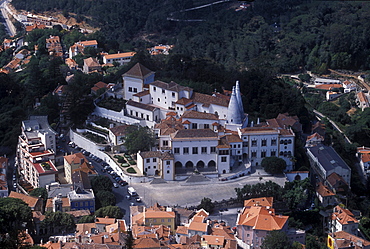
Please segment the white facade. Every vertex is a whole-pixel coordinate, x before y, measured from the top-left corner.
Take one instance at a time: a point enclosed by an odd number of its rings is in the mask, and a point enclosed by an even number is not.
[[[103,62],[104,64],[116,62],[117,63],[121,66],[125,64],[130,62],[132,58],[136,53],[137,52],[129,52],[125,53],[112,54],[104,55],[103,58]]]
[[[130,101],[127,102],[126,106],[127,114],[132,117],[135,117],[139,119],[143,119],[149,121],[159,121],[161,116],[160,110],[158,108],[130,100]]]

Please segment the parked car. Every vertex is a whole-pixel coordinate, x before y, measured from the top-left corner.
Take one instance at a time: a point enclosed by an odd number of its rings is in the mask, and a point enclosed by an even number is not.
[[[125,186],[129,184],[127,182],[122,180],[120,183],[121,186]]]
[[[141,202],[141,198],[139,197],[138,196],[135,200],[137,201],[135,202]]]
[[[117,188],[120,186],[115,182],[114,181],[113,185],[116,189]]]

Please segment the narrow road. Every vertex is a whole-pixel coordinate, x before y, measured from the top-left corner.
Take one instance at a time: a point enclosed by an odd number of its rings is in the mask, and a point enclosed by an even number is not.
[[[5,21],[4,24],[8,33],[11,37],[15,35],[16,35],[16,29],[15,27],[9,18],[8,13],[4,7],[5,7],[6,1],[2,0],[4,1],[0,1],[0,5],[1,13]]]
[[[323,118],[327,118],[329,121],[337,131],[339,131],[344,137],[347,143],[352,144],[352,143],[349,139],[344,133],[336,124],[336,123],[326,116],[316,110],[313,110],[313,111],[315,114],[317,118],[321,119]]]

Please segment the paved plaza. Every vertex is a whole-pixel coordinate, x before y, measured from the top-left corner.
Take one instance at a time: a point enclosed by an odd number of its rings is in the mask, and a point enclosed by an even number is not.
[[[142,198],[146,206],[150,206],[157,202],[161,205],[169,206],[178,205],[184,207],[197,206],[204,197],[208,197],[213,201],[220,201],[224,199],[235,198],[236,196],[235,188],[241,188],[246,184],[252,184],[263,183],[271,180],[284,187],[286,180],[285,176],[277,177],[268,175],[263,171],[257,171],[250,175],[236,178],[236,179],[225,181],[220,181],[219,178],[208,178],[201,175],[193,179],[189,179],[186,181],[176,181],[166,182],[162,180],[144,183],[133,183],[131,184]]]

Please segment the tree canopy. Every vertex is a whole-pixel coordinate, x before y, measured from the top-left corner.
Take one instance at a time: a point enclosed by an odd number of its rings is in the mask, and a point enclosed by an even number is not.
[[[102,191],[112,191],[113,184],[109,177],[108,177],[104,175],[98,175],[100,176],[93,177],[91,180],[91,182],[92,188],[95,194]]]
[[[273,230],[266,235],[264,239],[261,247],[265,249],[293,249],[293,248],[285,232],[276,230]]]
[[[204,197],[201,201],[201,202],[197,207],[197,209],[203,209],[210,213],[212,213],[214,211],[215,205],[210,198]]]
[[[23,201],[20,199],[7,197],[5,198],[0,198],[0,235],[2,238],[0,241],[0,248],[16,248],[20,243],[19,238],[19,234],[21,230],[25,230],[24,229],[23,223],[30,223],[32,219],[32,212],[30,207]],[[8,234],[8,236],[5,235]]]
[[[41,227],[46,228],[49,233],[58,232],[63,232],[67,233],[70,232],[74,232],[75,228],[75,223],[73,215],[59,211],[55,212],[49,211],[45,213],[45,219],[41,222]]]
[[[95,212],[96,217],[104,217],[108,216],[110,218],[122,219],[123,215],[124,215],[120,208],[117,206],[107,206],[99,209]]]
[[[285,160],[281,158],[275,157],[265,157],[262,161],[261,165],[267,173],[274,174],[279,174],[283,173],[287,166]]]
[[[149,128],[147,127],[135,126],[131,126],[126,129],[127,134],[124,138],[124,145],[129,153],[133,154],[138,152],[139,151],[148,151],[154,146],[155,142],[155,135],[153,131]]]

